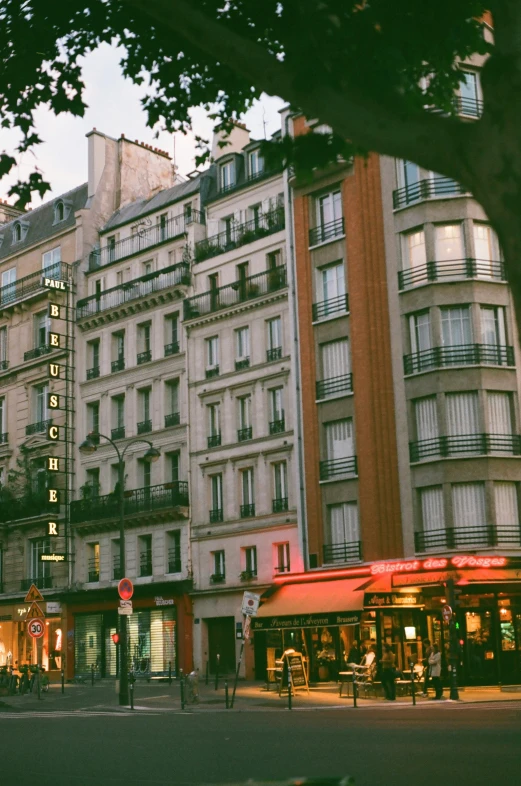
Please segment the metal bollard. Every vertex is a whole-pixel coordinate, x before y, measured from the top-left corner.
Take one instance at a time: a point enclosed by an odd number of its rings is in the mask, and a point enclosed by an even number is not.
[[[288,709],[292,711],[292,687],[291,672],[291,668],[288,663]]]
[[[216,657],[216,663],[215,684],[215,690],[218,690],[219,673],[220,655],[221,654],[217,654]]]
[[[412,703],[414,707],[416,704],[415,681],[414,672],[414,663],[411,661],[409,665],[410,666],[411,678],[411,687]]]
[[[207,659],[206,665],[205,682],[206,686],[208,686],[209,682],[209,662]]]
[[[130,706],[130,710],[134,710],[134,684],[132,680],[129,685]]]
[[[61,673],[61,693],[64,694],[65,690],[65,682],[64,671],[62,668]]]
[[[93,663],[91,666],[91,684],[92,688],[94,686],[95,678],[95,667]]]
[[[169,661],[168,668],[168,684],[171,685],[172,683],[172,666],[171,661]]]
[[[229,709],[229,702],[228,687],[228,683],[226,680],[224,684],[225,688],[225,703],[226,709]]]
[[[37,688],[37,696],[38,700],[41,700],[41,689],[40,674],[41,676],[40,666],[38,666],[38,670],[36,674]]]
[[[181,705],[181,709],[184,710],[185,706],[185,691],[184,676],[182,668],[180,671],[180,693]]]
[[[357,709],[357,688],[356,675],[356,671],[353,667],[353,707]]]

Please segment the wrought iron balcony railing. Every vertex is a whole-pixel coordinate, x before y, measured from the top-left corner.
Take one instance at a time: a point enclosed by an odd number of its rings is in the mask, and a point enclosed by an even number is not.
[[[174,412],[169,414],[165,415],[165,427],[169,427],[176,426],[180,424],[180,412]]]
[[[439,261],[430,261],[423,265],[398,271],[398,285],[400,290],[432,283],[442,283],[459,279],[478,279],[483,280],[506,281],[506,271],[504,262],[500,261],[481,260],[470,258]]]
[[[129,237],[117,241],[111,246],[107,245],[92,251],[89,257],[89,273],[117,261],[142,252],[152,247],[181,236],[186,233],[186,227],[192,223],[204,224],[204,214],[197,210],[192,210],[190,215],[181,215],[170,218],[163,225],[157,224],[149,228],[140,231]]]
[[[513,367],[515,364],[513,347],[504,345],[484,344],[468,344],[437,347],[404,356],[404,373],[408,375],[437,368],[466,365],[495,365]]]
[[[290,571],[290,566],[289,564],[287,565],[279,565],[274,567],[274,571],[276,574],[285,573],[289,573]]]
[[[326,460],[320,462],[320,480],[326,480],[337,477],[337,476],[350,475],[356,476],[358,474],[357,463],[357,456],[352,456],[348,457]]]
[[[282,357],[282,347],[274,347],[267,350],[267,362],[270,362],[278,360]]]
[[[443,198],[448,196],[469,195],[468,190],[463,186],[450,178],[442,176],[434,176],[434,177],[423,179],[393,191],[393,208],[396,209],[406,206],[410,204],[432,198]]]
[[[39,346],[25,352],[24,353],[24,361],[32,360],[49,354],[55,351],[60,348],[47,344],[43,344]]]
[[[114,557],[113,559],[112,580],[120,580],[123,578],[121,568],[120,557]]]
[[[186,481],[173,481],[167,483],[124,491],[124,515],[131,515],[174,507],[187,507],[189,504],[188,485]],[[76,524],[88,521],[119,517],[119,500],[117,492],[91,499],[72,501],[70,508],[71,522]]]
[[[340,562],[344,563],[351,562],[358,562],[362,560],[361,541],[355,541],[353,542],[345,542],[323,546],[323,557],[324,563],[329,563]]]
[[[152,419],[148,419],[137,423],[137,433],[140,434],[148,433],[152,431]]]
[[[258,215],[256,218],[242,224],[232,225],[229,229],[200,241],[195,244],[195,263],[199,262],[252,242],[284,229],[285,225],[284,209],[280,207],[266,213]]]
[[[151,361],[152,359],[152,352],[151,350],[147,350],[137,354],[137,365],[140,365]]]
[[[14,497],[8,497],[3,494],[0,500],[0,522],[6,523],[10,521],[14,521],[49,514],[56,505],[52,506],[48,501],[47,494],[43,492],[41,493],[35,493],[29,496],[16,498]]]
[[[312,304],[312,317],[313,321],[317,321],[339,313],[349,313],[349,307],[348,294],[343,294],[332,298]]]
[[[190,269],[188,263],[179,263],[174,265],[161,269],[79,300],[77,304],[76,315],[78,320],[98,314],[107,310],[112,310],[136,300],[150,295],[156,292],[180,285],[189,285],[191,281]]]
[[[146,576],[153,576],[152,559],[151,555],[147,554],[146,556],[141,555],[140,562],[140,572],[139,574],[141,577]]]
[[[235,360],[235,370],[240,370],[244,369],[249,368],[250,364],[250,359],[249,357],[245,357],[237,360]]]
[[[494,453],[513,455],[521,455],[521,436],[516,434],[499,434],[477,433],[467,435],[443,436],[409,443],[410,461],[414,463],[424,459],[453,457],[473,455],[486,455]]]
[[[283,433],[286,429],[285,418],[283,413],[280,418],[274,420],[269,423],[269,433],[272,434]]]
[[[52,419],[48,419],[46,420],[40,421],[30,424],[26,426],[26,435],[28,436],[37,433],[41,433],[46,432],[47,428],[53,423]]]
[[[72,270],[71,265],[61,262],[52,265],[44,270],[39,270],[12,283],[6,285],[0,288],[0,307],[5,308],[32,295],[45,292],[49,293],[49,288],[44,286],[44,279],[47,278],[60,281],[68,281],[71,276]]]
[[[255,503],[249,503],[247,504],[242,504],[240,507],[240,514],[241,518],[251,517],[255,517]]]
[[[89,380],[97,378],[100,376],[100,366],[98,365],[86,370],[86,379]]]
[[[209,519],[210,523],[217,523],[223,521],[223,508],[214,508],[209,511]]]
[[[181,563],[181,551],[177,548],[172,548],[168,550],[168,573],[180,573],[182,568]]]
[[[344,218],[342,217],[333,221],[320,225],[309,230],[309,246],[311,247],[344,235]]]
[[[172,343],[164,345],[164,351],[165,357],[179,353],[180,349],[179,343],[177,342],[172,342]]]
[[[125,438],[125,426],[120,426],[122,427],[118,427],[111,429],[111,438],[114,440],[122,439]]]
[[[462,97],[458,95],[455,98],[454,103],[456,111],[460,114],[469,117],[480,118],[483,111],[483,103],[480,99]]]
[[[88,560],[88,582],[98,582],[100,577],[100,568],[99,559],[93,558]]]
[[[221,445],[221,435],[219,432],[218,434],[214,434],[207,437],[207,444],[208,448],[212,448],[217,447]]]
[[[220,369],[219,365],[216,365],[205,369],[205,377],[208,379],[213,378],[219,376],[220,372]]]
[[[121,371],[125,369],[125,358],[123,357],[119,357],[119,358],[111,362],[111,373],[115,373]]]
[[[272,500],[272,510],[274,513],[283,512],[288,510],[288,497],[280,497]]]
[[[286,268],[285,264],[275,268],[245,278],[228,285],[210,290],[194,297],[188,298],[184,301],[184,316],[185,320],[191,319],[222,310],[232,308],[246,301],[266,296],[271,293],[287,287]]]
[[[33,584],[40,590],[45,589],[51,589],[53,586],[53,578],[49,574],[44,576],[39,576],[22,579],[20,583],[20,587],[21,591],[28,591]]]
[[[252,439],[252,426],[248,426],[237,430],[237,438],[238,442],[247,441]]]
[[[319,381],[316,384],[316,394],[317,400],[344,393],[353,392],[352,373],[350,373],[345,375],[334,377]]]
[[[519,523],[509,526],[487,525],[480,526],[444,528],[426,531],[415,532],[415,552],[425,552],[430,550],[439,551],[447,549],[490,547],[502,546],[507,547],[519,547],[521,543],[521,532]]]

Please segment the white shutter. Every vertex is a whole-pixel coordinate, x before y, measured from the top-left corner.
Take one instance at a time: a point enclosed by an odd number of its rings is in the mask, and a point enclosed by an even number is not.
[[[435,487],[420,489],[423,529],[424,533],[445,528],[445,522],[443,498],[443,490],[440,485],[439,487]]]
[[[489,426],[488,430],[490,434],[505,434],[512,435],[511,407],[510,406],[510,394],[501,392],[487,392]]]
[[[415,402],[415,410],[417,433],[417,437],[418,441],[437,438],[439,434],[437,414],[436,403],[436,396],[420,399]]]
[[[516,483],[512,482],[496,482],[494,485],[494,491],[496,514],[496,523],[498,531],[498,539],[501,540],[501,528],[510,529],[519,527],[519,519],[518,500]]]
[[[353,435],[353,423],[352,419],[345,419],[325,424],[326,428],[326,447],[328,460],[331,460],[350,457],[354,455]]]
[[[465,392],[467,393],[446,394],[446,405],[448,434],[452,436],[459,436],[479,433],[479,421],[478,398],[477,392]]]
[[[329,379],[345,375],[350,373],[349,354],[349,347],[347,339],[343,339],[334,341],[321,345],[323,379]]]
[[[486,532],[486,521],[485,488],[484,483],[476,482],[478,483],[467,483],[455,484],[452,486],[453,520],[455,531],[455,541],[456,545],[463,545],[465,542],[465,537],[458,538],[458,530],[463,530],[471,527],[475,535],[480,530]]]
[[[355,543],[359,541],[360,537],[358,513],[358,507],[356,502],[352,503],[342,503],[329,506],[330,545],[337,545],[345,543]]]
[[[360,539],[359,523],[358,510],[358,506],[356,502],[352,503],[344,503],[345,541],[351,543],[357,543]]]

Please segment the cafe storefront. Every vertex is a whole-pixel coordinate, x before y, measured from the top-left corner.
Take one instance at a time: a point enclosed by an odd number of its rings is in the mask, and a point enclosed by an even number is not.
[[[51,676],[57,677],[62,667],[64,640],[63,634],[64,626],[62,619],[62,604],[57,601],[42,602],[38,603],[45,617],[43,637],[32,639],[27,630],[26,616],[32,603],[21,603],[1,604],[0,609],[0,668],[5,667],[40,664]]]

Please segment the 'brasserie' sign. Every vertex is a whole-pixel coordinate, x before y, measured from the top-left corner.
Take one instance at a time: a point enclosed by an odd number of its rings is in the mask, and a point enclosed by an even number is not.
[[[360,624],[361,615],[361,611],[350,611],[346,612],[324,613],[280,616],[266,617],[252,617],[251,627],[252,631],[259,630],[303,628]]]

